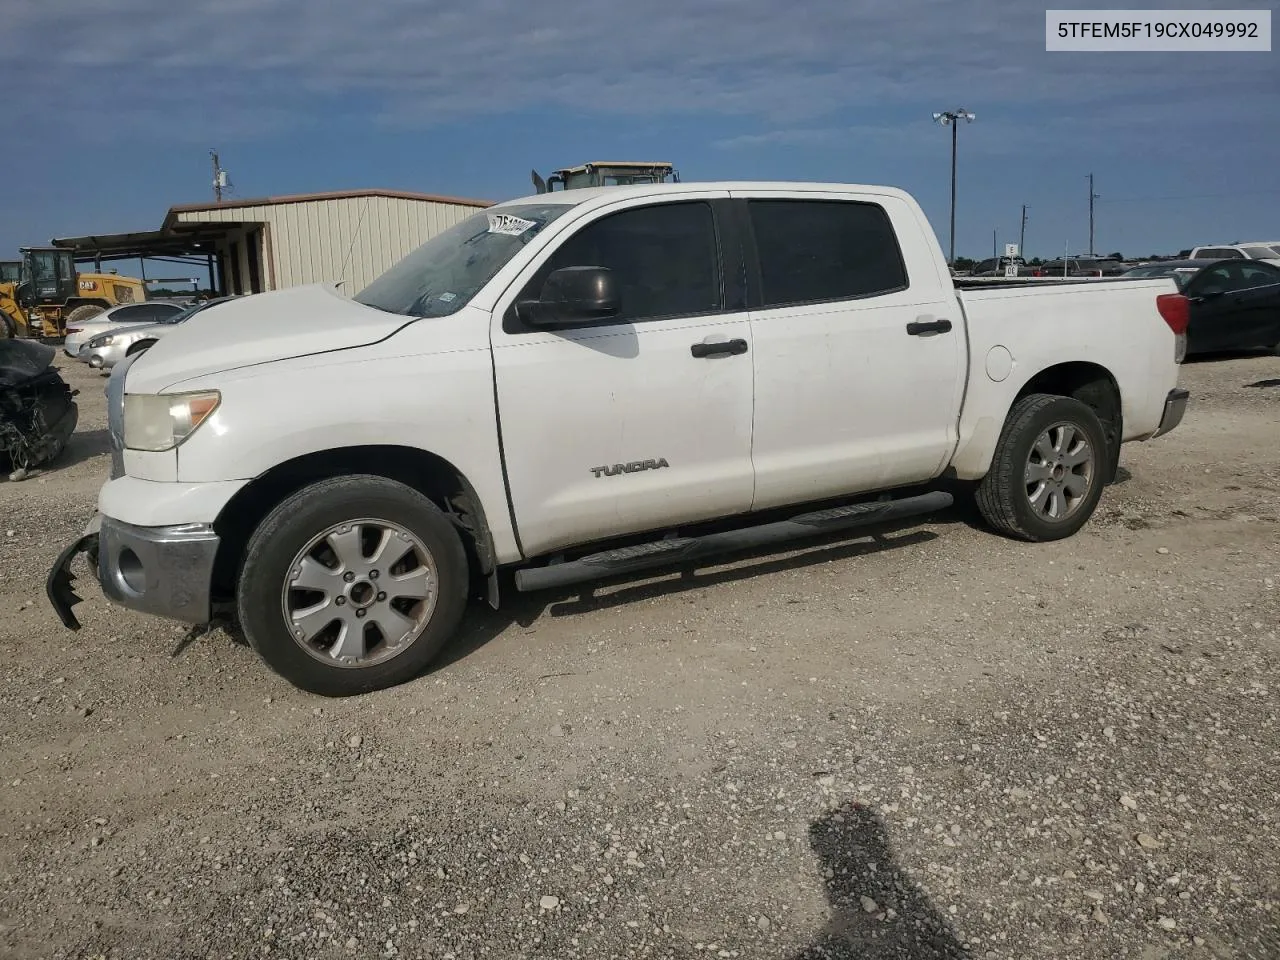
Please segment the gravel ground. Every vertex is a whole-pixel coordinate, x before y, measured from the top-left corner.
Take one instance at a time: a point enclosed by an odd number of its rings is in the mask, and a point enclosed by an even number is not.
[[[80,431],[57,470],[0,488],[0,640],[7,664],[0,685],[0,954],[7,958],[452,957],[980,958],[1280,958],[1280,725],[1277,721],[1280,603],[1280,356],[1247,356],[1187,364],[1182,379],[1194,398],[1186,421],[1171,437],[1126,447],[1123,474],[1083,533],[1058,545],[1022,545],[985,533],[965,510],[858,540],[835,540],[700,571],[565,595],[519,597],[498,615],[479,607],[441,666],[415,683],[355,700],[328,701],[293,690],[222,631],[185,643],[181,628],[109,608],[88,582],[79,635],[63,630],[43,597],[43,576],[59,548],[81,530],[108,466],[101,378],[75,364],[66,374],[82,390]]]

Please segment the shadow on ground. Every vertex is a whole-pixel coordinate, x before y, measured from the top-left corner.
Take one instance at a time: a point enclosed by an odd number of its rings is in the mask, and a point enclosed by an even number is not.
[[[95,429],[73,433],[61,455],[51,462],[41,468],[42,472],[50,473],[71,467],[96,457],[110,454],[110,435],[107,429]]]
[[[942,519],[942,513],[931,518],[915,518],[876,528],[865,528],[709,559],[701,565],[707,572],[673,566],[545,592],[518,594],[509,575],[502,578],[502,606],[497,612],[478,602],[472,605],[457,637],[433,664],[430,672],[442,669],[471,655],[514,624],[528,629],[544,616],[558,617],[573,616],[658,598],[670,598],[694,590],[925,543],[938,538],[934,532],[918,529],[919,523]]]
[[[952,927],[923,891],[896,864],[883,820],[872,808],[851,801],[812,824],[809,831],[810,844],[818,859],[832,915],[828,924],[810,943],[788,960],[959,960],[973,956],[962,945]]]

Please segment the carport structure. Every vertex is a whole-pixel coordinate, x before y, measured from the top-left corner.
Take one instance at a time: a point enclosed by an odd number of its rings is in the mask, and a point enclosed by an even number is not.
[[[77,262],[101,264],[121,260],[150,260],[208,268],[214,290],[220,294],[249,294],[316,282],[345,281],[345,291],[355,293],[422,243],[492,202],[388,190],[360,190],[174,206],[169,209],[158,231],[54,239],[53,246],[72,250]]]

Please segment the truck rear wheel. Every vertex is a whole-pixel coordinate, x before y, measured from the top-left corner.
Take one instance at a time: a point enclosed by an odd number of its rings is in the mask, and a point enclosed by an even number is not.
[[[437,655],[455,631],[465,608],[468,584],[467,556],[455,527],[429,499],[405,485],[381,477],[361,475],[328,479],[311,484],[282,502],[260,524],[247,545],[237,591],[238,616],[249,644],[275,671],[301,689],[327,696],[349,696],[397,685],[418,675]]]
[[[1005,536],[1036,542],[1057,540],[1073,535],[1089,521],[1101,496],[1107,458],[1105,433],[1093,409],[1073,398],[1044,394],[1031,394],[1015,403],[1006,421],[990,469],[977,488],[977,505],[986,522]]]

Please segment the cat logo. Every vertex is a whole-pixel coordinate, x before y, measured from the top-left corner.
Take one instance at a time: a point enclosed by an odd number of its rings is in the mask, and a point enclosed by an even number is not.
[[[81,291],[92,291],[96,290],[97,286],[96,282],[92,280],[87,280],[81,279],[78,284]]]
[[[591,471],[596,478],[614,476],[670,467],[668,461],[664,458],[635,461],[627,463],[618,463],[611,466],[603,466],[591,468]]]

